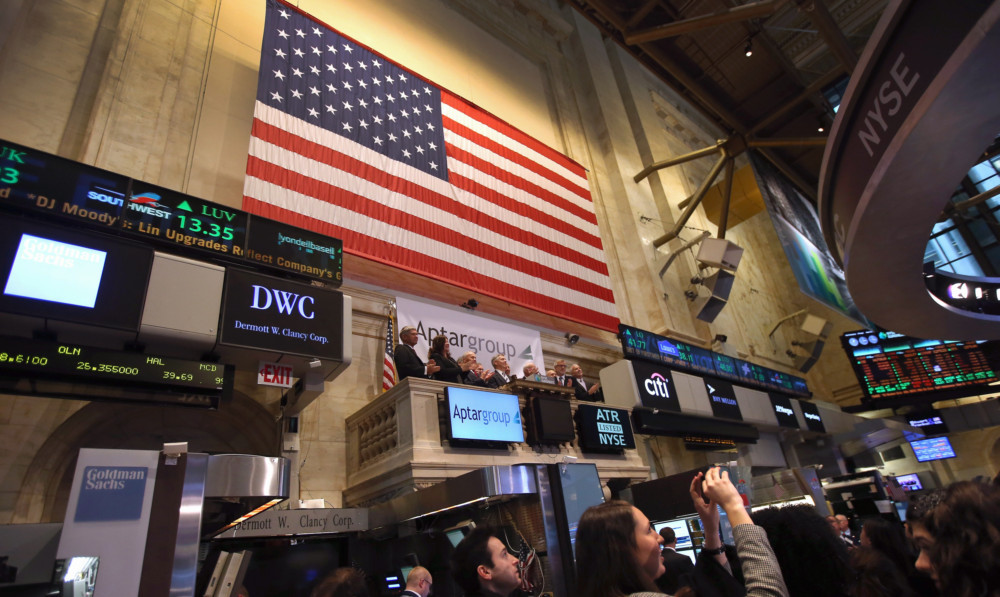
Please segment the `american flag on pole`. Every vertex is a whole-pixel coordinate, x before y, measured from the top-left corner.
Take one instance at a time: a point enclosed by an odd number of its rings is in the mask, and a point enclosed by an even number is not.
[[[382,387],[383,391],[390,389],[396,384],[397,380],[394,362],[394,341],[395,341],[393,312],[390,312],[388,316],[387,332],[383,362],[383,380]]]
[[[616,332],[618,318],[584,167],[468,102],[432,84],[281,1],[268,0],[243,204],[246,211],[343,239],[344,251],[539,311]]]

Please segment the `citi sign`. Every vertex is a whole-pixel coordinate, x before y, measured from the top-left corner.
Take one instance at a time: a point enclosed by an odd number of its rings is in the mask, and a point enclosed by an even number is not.
[[[312,296],[302,295],[288,291],[270,288],[258,285],[252,285],[253,293],[253,298],[250,308],[258,310],[268,310],[273,308],[282,314],[292,315],[296,313],[305,319],[315,319],[315,300]]]
[[[670,390],[668,380],[660,373],[653,373],[644,383],[644,387],[647,393],[653,396],[664,398],[670,398]]]

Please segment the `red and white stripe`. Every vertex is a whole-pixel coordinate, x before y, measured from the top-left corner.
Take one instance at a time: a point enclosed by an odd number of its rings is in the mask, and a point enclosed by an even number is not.
[[[615,332],[619,322],[584,168],[501,121],[442,90],[443,114],[450,183],[381,155],[347,139],[257,102],[255,110],[244,195],[244,210],[342,239],[345,252],[394,266],[528,308]]]

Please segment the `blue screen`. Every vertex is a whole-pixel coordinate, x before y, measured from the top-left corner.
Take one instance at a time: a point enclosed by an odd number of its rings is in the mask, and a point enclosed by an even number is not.
[[[518,397],[512,394],[505,394],[450,386],[445,388],[450,422],[452,439],[519,443],[524,442],[524,435],[520,412]]]
[[[95,306],[104,268],[107,252],[28,234],[22,234],[4,290],[3,294],[90,308]]]
[[[910,445],[914,452],[916,459],[921,462],[951,458],[955,457],[956,455],[947,437],[938,437],[936,438],[913,441],[911,441]]]

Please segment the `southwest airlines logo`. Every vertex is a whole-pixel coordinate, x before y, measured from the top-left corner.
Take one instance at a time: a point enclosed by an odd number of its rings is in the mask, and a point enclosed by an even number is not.
[[[165,207],[158,203],[161,198],[161,196],[155,193],[148,192],[138,194],[131,197],[130,200],[133,204],[144,205],[157,208]]]
[[[149,192],[135,194],[129,198],[129,210],[160,218],[170,218],[171,214],[168,207],[159,203],[161,196],[155,193]]]

